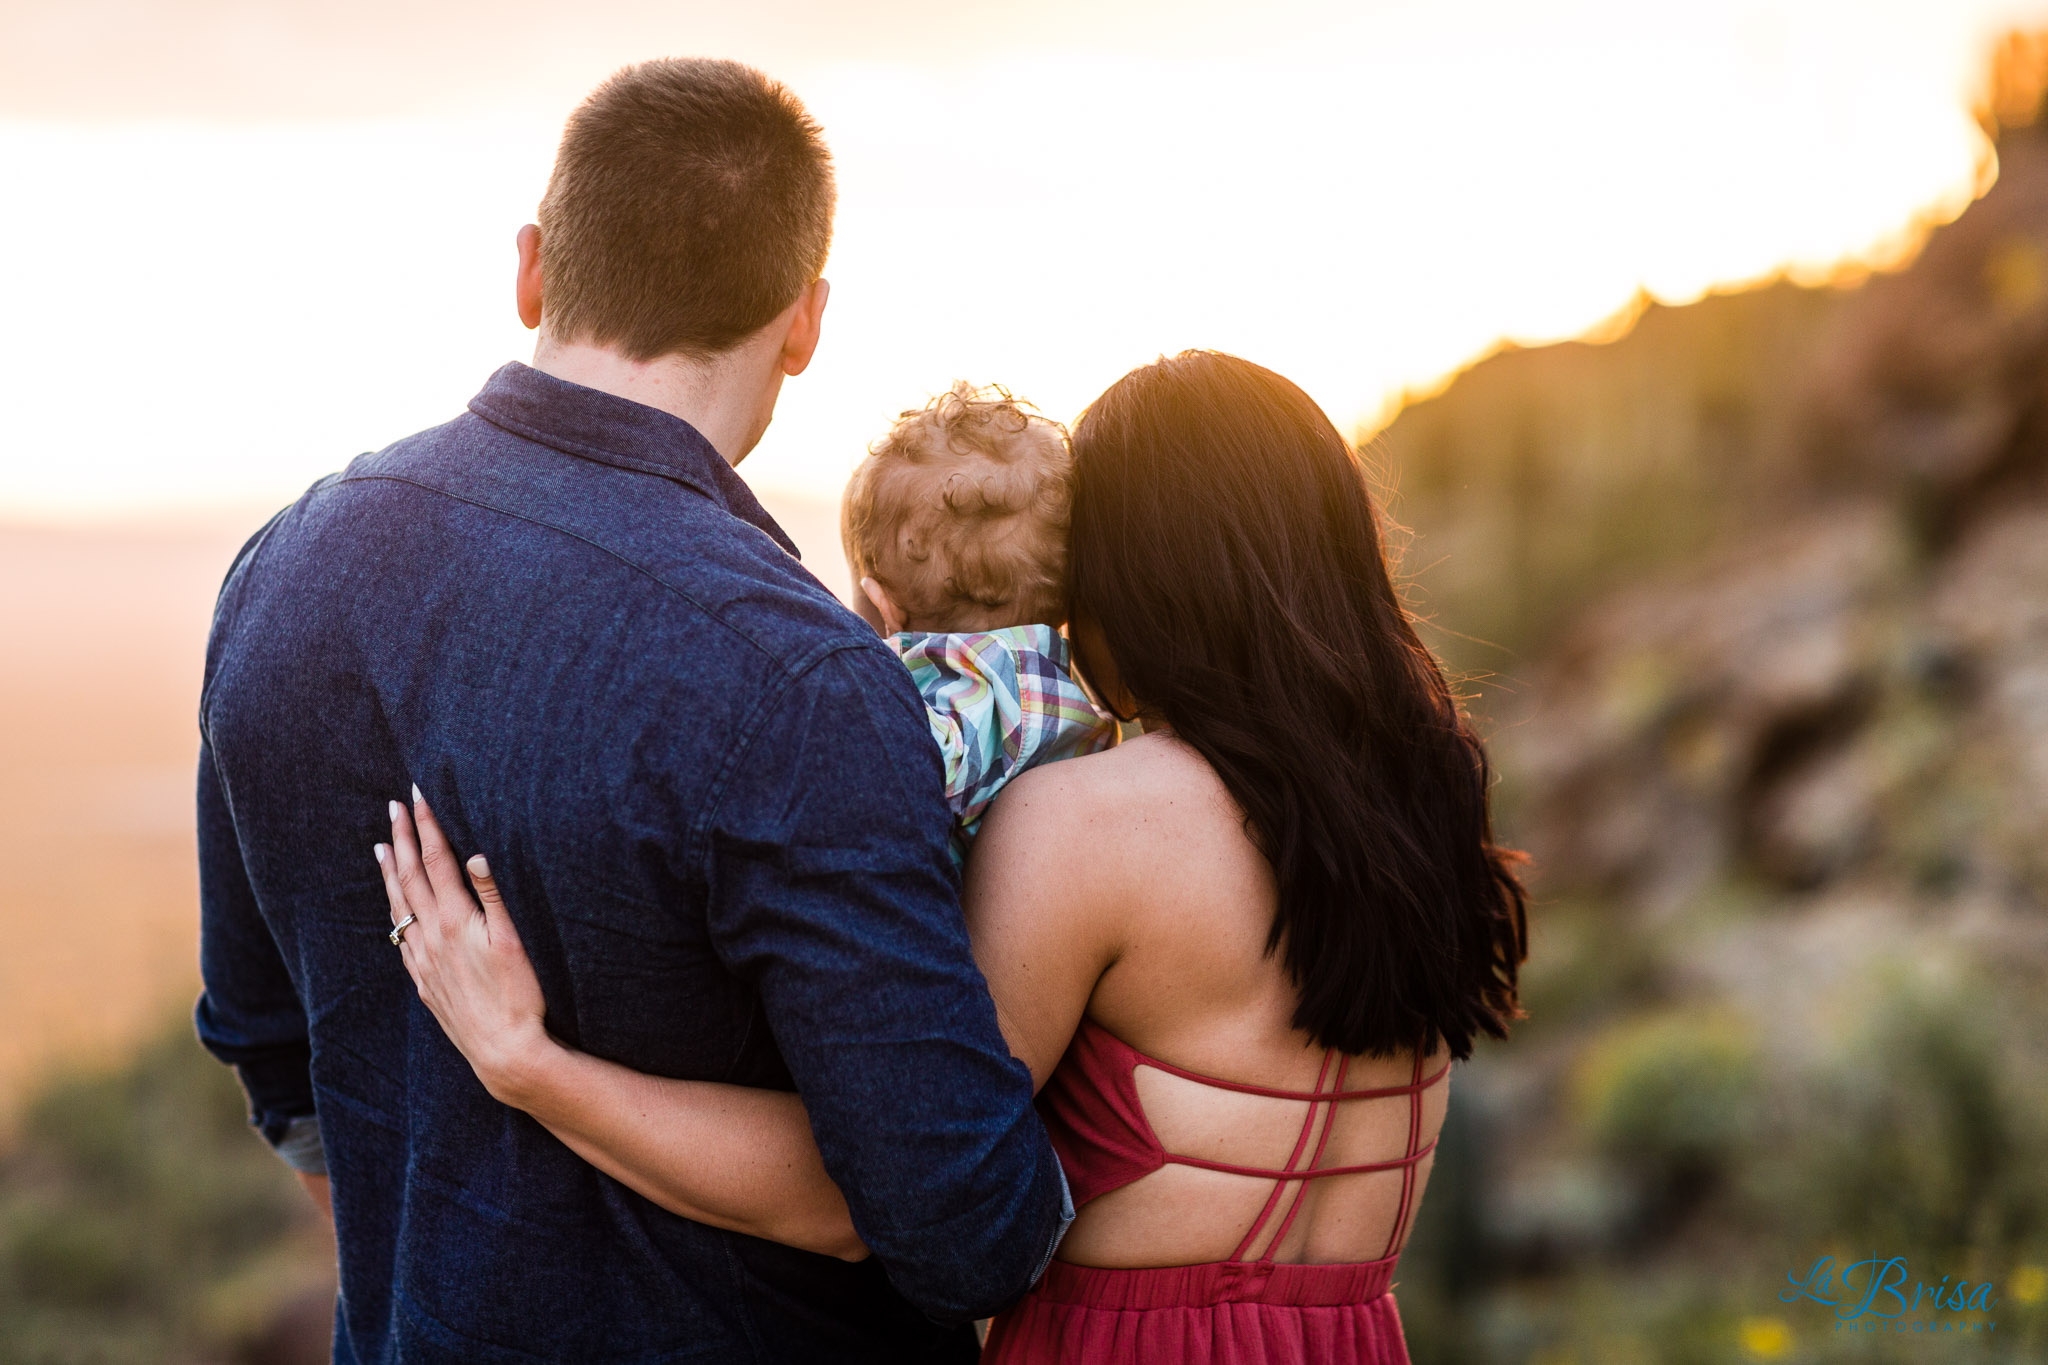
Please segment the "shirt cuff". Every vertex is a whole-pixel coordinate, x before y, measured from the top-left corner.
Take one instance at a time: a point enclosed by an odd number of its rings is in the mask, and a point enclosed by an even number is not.
[[[1061,1199],[1061,1217],[1031,1280],[1034,1287],[1042,1277],[1076,1216],[1070,1186],[1062,1165],[1055,1154],[1055,1170],[1058,1176]]]
[[[279,1158],[295,1171],[305,1175],[326,1176],[328,1170],[316,1116],[307,1115],[293,1118],[287,1122],[283,1137],[272,1147]]]

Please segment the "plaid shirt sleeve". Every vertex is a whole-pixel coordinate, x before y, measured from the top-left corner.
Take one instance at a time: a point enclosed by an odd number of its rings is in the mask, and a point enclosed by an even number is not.
[[[971,633],[905,633],[895,637],[896,646],[925,703],[932,732],[945,760],[946,794],[956,818],[956,852],[971,839],[989,803],[1004,784],[1031,766],[1098,751],[1117,741],[1117,723],[1094,706],[1071,672],[1066,639],[1052,627],[1034,625]]]

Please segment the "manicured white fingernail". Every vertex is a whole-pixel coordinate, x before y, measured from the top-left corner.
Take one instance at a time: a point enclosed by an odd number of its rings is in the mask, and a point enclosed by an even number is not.
[[[420,803],[424,799],[418,786],[415,782],[411,788],[412,797],[415,803]]]
[[[387,847],[380,842],[374,846],[373,852],[377,862],[381,865],[386,861],[388,854]]]
[[[471,872],[478,877],[487,878],[491,876],[490,868],[484,856],[479,854],[474,856],[469,860],[468,867]]]
[[[388,814],[390,819],[395,823],[400,818],[401,812],[401,804],[394,800],[388,803]]]

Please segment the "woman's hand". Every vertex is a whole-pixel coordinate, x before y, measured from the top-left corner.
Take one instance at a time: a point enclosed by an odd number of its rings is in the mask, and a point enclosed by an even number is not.
[[[842,1194],[826,1172],[800,1098],[792,1093],[651,1076],[572,1050],[547,1034],[540,986],[483,856],[466,864],[474,898],[428,805],[415,786],[413,810],[391,802],[392,843],[376,847],[403,961],[423,1001],[495,1099],[529,1114],[584,1160],[673,1213],[715,1226],[850,1260],[867,1256]]]
[[[412,918],[400,933],[400,956],[425,1004],[494,1098],[518,1108],[524,1083],[559,1045],[545,1032],[545,1007],[539,984],[483,856],[472,857],[466,865],[475,899],[457,870],[454,855],[428,805],[415,786],[413,812],[397,801],[391,802],[392,842],[375,848],[389,899],[393,929]]]

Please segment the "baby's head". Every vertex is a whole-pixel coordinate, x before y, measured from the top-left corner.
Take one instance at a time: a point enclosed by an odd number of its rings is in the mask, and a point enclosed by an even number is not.
[[[872,621],[885,630],[973,631],[1036,623],[1059,626],[1064,620],[1066,541],[1071,492],[1070,456],[1065,429],[997,387],[976,389],[962,382],[921,409],[905,412],[854,471],[842,503],[842,535],[859,602],[862,580],[872,580],[880,592],[866,593]]]

